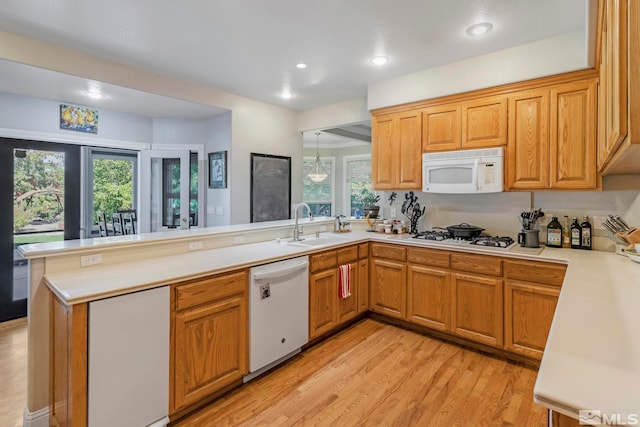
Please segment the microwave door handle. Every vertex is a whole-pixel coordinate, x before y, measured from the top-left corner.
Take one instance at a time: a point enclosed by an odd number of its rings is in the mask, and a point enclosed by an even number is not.
[[[472,185],[475,189],[477,191],[479,190],[478,183],[478,173],[479,159],[475,159],[472,174]]]

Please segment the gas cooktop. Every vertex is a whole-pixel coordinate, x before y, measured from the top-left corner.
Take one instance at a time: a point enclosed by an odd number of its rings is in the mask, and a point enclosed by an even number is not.
[[[454,238],[452,234],[445,230],[431,230],[427,231],[421,232],[413,236],[413,238],[448,244],[471,245],[495,248],[498,249],[509,249],[516,243],[511,237],[505,236],[500,236],[482,235],[466,239],[460,238]]]

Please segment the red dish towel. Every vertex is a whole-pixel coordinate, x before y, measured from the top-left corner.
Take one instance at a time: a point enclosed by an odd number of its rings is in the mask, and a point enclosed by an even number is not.
[[[339,273],[339,286],[338,293],[340,299],[345,299],[351,296],[351,264],[346,264],[338,267]]]

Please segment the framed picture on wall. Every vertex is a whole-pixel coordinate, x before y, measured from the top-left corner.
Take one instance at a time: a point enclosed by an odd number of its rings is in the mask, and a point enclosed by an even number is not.
[[[251,180],[250,219],[251,223],[276,220],[291,219],[291,157],[279,156],[264,154],[251,153]]]
[[[227,188],[227,151],[219,151],[219,152],[208,153],[209,173],[209,181],[208,188]]]

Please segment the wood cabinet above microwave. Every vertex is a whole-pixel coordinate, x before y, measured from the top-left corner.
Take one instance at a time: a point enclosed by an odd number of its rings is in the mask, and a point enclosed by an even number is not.
[[[506,144],[507,138],[507,98],[502,95],[482,98],[436,106],[424,109],[422,113],[422,124],[423,142],[422,147],[424,152],[456,150],[470,148],[482,148],[498,146]]]

